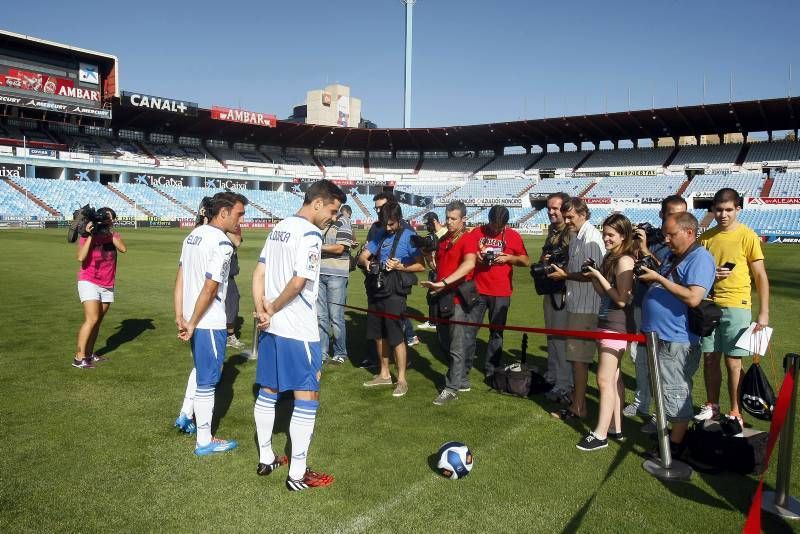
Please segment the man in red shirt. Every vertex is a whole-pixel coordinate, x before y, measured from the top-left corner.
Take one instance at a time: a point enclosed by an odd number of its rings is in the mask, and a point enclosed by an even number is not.
[[[466,235],[448,251],[449,241],[446,237],[439,246],[439,281],[428,285],[433,289],[443,290],[461,281],[459,294],[468,294],[465,288],[474,283],[477,298],[472,302],[464,302],[461,296],[456,296],[452,319],[471,322],[481,322],[488,308],[490,324],[505,325],[512,291],[512,266],[528,267],[529,259],[520,235],[514,230],[507,227],[509,216],[507,208],[496,204],[489,211],[488,224],[476,228]],[[433,403],[442,405],[457,398],[457,391],[470,391],[468,373],[474,357],[477,327],[454,325],[451,330],[450,353],[451,360],[445,388]],[[487,377],[493,373],[495,367],[501,364],[503,330],[490,330],[490,337],[486,355],[485,368]],[[447,219],[449,229],[451,222],[450,204],[447,209]],[[449,271],[457,261],[459,266],[453,271]]]

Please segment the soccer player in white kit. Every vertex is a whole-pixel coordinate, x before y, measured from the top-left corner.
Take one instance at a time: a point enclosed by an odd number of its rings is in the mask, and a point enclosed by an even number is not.
[[[286,485],[291,492],[333,484],[333,476],[307,469],[307,456],[319,404],[319,383],[322,364],[316,309],[322,245],[321,231],[335,216],[346,197],[340,188],[328,180],[320,180],[311,185],[305,194],[304,203],[297,214],[281,221],[268,236],[253,275],[252,288],[259,329],[264,331],[259,336],[256,382],[261,387],[254,409],[259,451],[258,475],[267,475],[288,461],[285,456],[277,457],[272,448],[272,435],[279,392],[293,390],[295,400],[289,431],[291,446],[291,459]]]
[[[234,230],[244,213],[247,199],[239,193],[222,192],[204,200],[202,209],[209,222],[194,229],[184,240],[174,290],[175,317],[179,339],[190,343],[194,364],[188,380],[183,406],[174,426],[189,434],[196,433],[195,455],[200,456],[236,449],[237,441],[212,438],[211,423],[214,405],[215,388],[220,379],[225,356],[227,332],[226,325],[225,300],[233,245],[225,234]]]

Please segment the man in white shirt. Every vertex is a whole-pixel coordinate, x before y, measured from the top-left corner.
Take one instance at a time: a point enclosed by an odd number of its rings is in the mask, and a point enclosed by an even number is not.
[[[220,379],[225,356],[227,336],[225,302],[233,246],[226,234],[238,226],[248,200],[240,194],[224,192],[203,199],[201,210],[209,222],[196,227],[184,241],[174,289],[174,307],[179,339],[190,343],[194,362],[188,381],[183,406],[174,425],[184,432],[197,434],[195,453],[199,456],[229,451],[237,447],[236,441],[213,438],[211,432],[215,388]],[[194,415],[196,423],[191,420]]]
[[[319,404],[319,384],[322,362],[319,330],[316,310],[322,250],[322,230],[333,220],[346,197],[340,188],[328,180],[320,180],[311,185],[305,193],[304,203],[297,214],[281,221],[268,236],[253,275],[252,289],[259,330],[263,331],[259,336],[256,381],[260,388],[254,411],[259,449],[258,475],[267,475],[289,461],[285,456],[277,457],[272,448],[272,436],[278,393],[293,390],[295,402],[289,430],[292,457],[286,482],[288,490],[298,491],[313,487],[324,487],[333,483],[333,476],[307,469],[307,456]]]
[[[563,203],[561,209],[565,223],[573,234],[569,247],[569,259],[566,272],[554,265],[554,271],[549,277],[555,280],[566,280],[566,299],[567,321],[566,329],[573,330],[594,331],[597,327],[600,297],[594,289],[588,277],[581,272],[581,268],[588,260],[592,260],[597,267],[601,265],[605,249],[601,232],[589,221],[591,213],[585,202],[579,198],[570,198]],[[588,383],[588,370],[596,351],[596,342],[588,339],[567,338],[566,347],[566,359],[572,363],[573,369],[574,389],[570,407],[553,413],[554,417],[564,420],[586,417],[586,391]]]

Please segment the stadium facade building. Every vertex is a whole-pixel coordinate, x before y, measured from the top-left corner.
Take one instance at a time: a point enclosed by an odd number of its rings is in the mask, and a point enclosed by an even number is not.
[[[67,219],[83,203],[111,205],[123,217],[154,222],[191,220],[202,196],[221,189],[241,189],[251,200],[246,216],[254,224],[268,224],[297,210],[305,185],[324,176],[342,185],[351,197],[356,221],[367,223],[375,217],[369,195],[392,188],[408,217],[414,219],[431,209],[442,214],[448,200],[465,200],[472,223],[485,221],[488,206],[498,203],[510,206],[513,225],[536,232],[548,222],[541,209],[547,194],[558,190],[581,196],[593,205],[593,221],[613,211],[623,211],[635,221],[657,222],[658,200],[669,194],[682,194],[707,226],[709,199],[719,187],[732,186],[748,198],[744,221],[768,238],[800,236],[800,142],[772,139],[775,132],[792,131],[796,140],[800,122],[800,100],[796,97],[436,128],[353,128],[360,120],[360,100],[351,98],[347,87],[336,85],[308,93],[305,122],[281,121],[264,110],[232,109],[218,104],[205,109],[179,95],[152,95],[144,88],[119,87],[119,64],[115,57],[0,30],[0,224],[22,223],[32,225]],[[753,142],[749,134],[766,131],[766,142]]]

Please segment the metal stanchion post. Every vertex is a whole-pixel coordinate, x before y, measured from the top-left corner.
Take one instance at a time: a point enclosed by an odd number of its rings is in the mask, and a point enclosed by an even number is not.
[[[643,468],[652,475],[664,481],[685,481],[690,479],[693,471],[689,465],[683,462],[672,459],[669,436],[667,432],[667,423],[663,403],[662,388],[659,359],[657,358],[658,346],[658,338],[656,332],[645,333],[651,385],[652,398],[655,405],[657,430],[660,456],[659,460],[648,459],[643,464]]]
[[[252,350],[248,358],[250,360],[257,360],[258,356],[258,341],[260,332],[258,329],[258,319],[254,313],[253,324],[253,329]]]
[[[787,372],[791,370],[794,380],[794,388],[792,392],[789,408],[781,434],[778,452],[778,459],[775,491],[763,491],[762,509],[786,519],[800,519],[800,501],[789,495],[792,459],[793,437],[796,405],[798,389],[798,366],[800,366],[800,355],[792,353],[785,356],[785,368]]]

